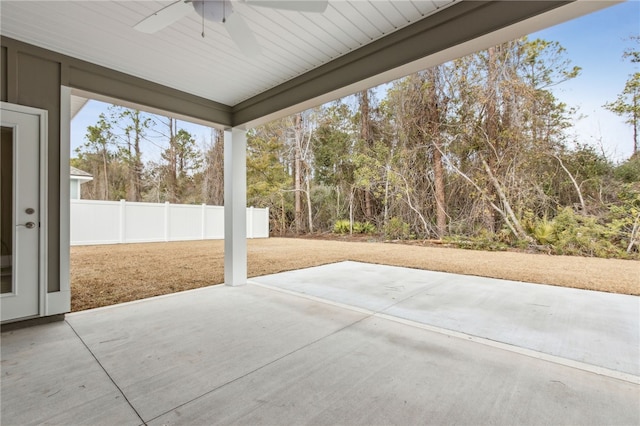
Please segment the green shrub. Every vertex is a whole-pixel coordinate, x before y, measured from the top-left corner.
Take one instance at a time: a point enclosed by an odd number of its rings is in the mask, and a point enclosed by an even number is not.
[[[337,234],[346,234],[351,232],[351,228],[350,221],[348,220],[340,220],[336,221],[333,228],[333,232]]]
[[[542,244],[549,244],[553,253],[563,255],[576,255],[596,257],[618,257],[623,253],[612,242],[613,230],[607,226],[598,222],[597,217],[577,215],[571,208],[567,207],[560,210],[555,218],[551,222],[544,219],[539,220],[534,226],[533,236]]]
[[[407,239],[411,237],[410,230],[410,226],[397,217],[392,217],[384,226],[383,231],[386,238],[391,239]]]
[[[506,251],[511,245],[500,240],[501,235],[505,234],[501,232],[495,234],[483,229],[477,235],[469,237],[457,235],[452,236],[448,236],[443,239],[446,243],[451,244],[459,248],[475,250],[496,251]]]
[[[614,176],[623,182],[627,183],[640,182],[640,154],[636,154],[628,160],[618,166],[614,170]]]
[[[355,233],[362,234],[372,234],[376,232],[376,226],[369,222],[360,223],[362,222],[354,222],[353,228],[353,232]]]
[[[619,203],[609,206],[607,217],[607,226],[612,234],[612,241],[626,253],[627,248],[630,248],[629,256],[637,258],[640,251],[640,244],[638,244],[638,231],[637,226],[640,219],[640,185],[636,184],[628,184],[623,186],[618,194]],[[634,238],[635,244],[630,244]]]
[[[533,236],[540,244],[547,245],[554,243],[556,240],[554,223],[549,221],[545,218],[544,218],[533,225],[533,228],[531,232]]]
[[[376,226],[369,222],[364,222],[364,223],[355,221],[353,224],[353,234],[372,234],[376,232]],[[351,232],[350,220],[339,220],[334,223],[333,232],[337,234],[346,234]]]

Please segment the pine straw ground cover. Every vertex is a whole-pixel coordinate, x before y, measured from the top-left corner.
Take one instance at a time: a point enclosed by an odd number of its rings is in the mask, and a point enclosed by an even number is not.
[[[248,275],[252,277],[348,260],[505,279],[635,295],[640,295],[640,262],[632,260],[555,256],[517,252],[490,252],[376,242],[359,242],[316,239],[270,238],[248,241]],[[223,241],[203,241],[87,246],[71,247],[72,311],[77,311],[212,285],[223,283]]]

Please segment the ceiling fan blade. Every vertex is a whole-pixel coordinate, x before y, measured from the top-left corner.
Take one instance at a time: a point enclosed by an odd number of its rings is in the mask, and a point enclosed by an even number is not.
[[[278,9],[302,12],[323,13],[326,9],[328,5],[328,0],[244,0],[245,3],[252,6],[268,7]]]
[[[227,17],[224,24],[231,38],[242,53],[249,57],[255,57],[261,54],[261,48],[253,33],[242,17],[237,13],[233,13]]]
[[[187,3],[182,0],[179,0],[159,10],[153,14],[145,18],[133,27],[140,32],[152,34],[170,25],[186,15],[194,9],[191,3]]]

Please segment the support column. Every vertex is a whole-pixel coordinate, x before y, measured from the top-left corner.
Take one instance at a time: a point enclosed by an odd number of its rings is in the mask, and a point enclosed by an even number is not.
[[[224,267],[225,285],[239,286],[247,283],[247,252],[246,229],[246,130],[238,128],[225,129],[224,138],[224,221],[225,225],[224,254]]]

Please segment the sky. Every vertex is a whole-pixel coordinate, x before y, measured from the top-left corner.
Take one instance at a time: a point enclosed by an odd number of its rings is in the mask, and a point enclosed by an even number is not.
[[[87,132],[87,127],[96,125],[99,119],[100,114],[103,113],[108,116],[108,111],[109,104],[94,100],[89,100],[71,121],[71,158],[76,157],[75,149],[87,142],[84,138]],[[149,132],[151,143],[146,143],[141,147],[143,155],[143,161],[158,161],[163,150],[160,140],[162,138],[155,132]],[[177,126],[186,130],[194,137],[200,146],[204,140],[209,141],[211,132],[209,128],[204,126],[188,122],[178,120]],[[153,115],[149,114],[150,118]],[[164,129],[159,130],[164,132]]]
[[[602,107],[607,102],[614,101],[624,87],[626,81],[632,73],[640,71],[638,65],[622,59],[624,50],[631,47],[636,49],[640,47],[629,40],[629,36],[640,35],[640,0],[631,0],[529,35],[531,39],[540,38],[550,41],[557,41],[567,50],[566,54],[573,64],[582,68],[581,74],[576,78],[553,88],[554,95],[569,106],[578,108],[581,118],[575,121],[571,132],[576,141],[592,145],[616,162],[622,161],[630,157],[633,148],[632,127],[624,122],[624,118],[615,115]],[[96,124],[100,113],[106,110],[107,105],[97,101],[89,101],[71,122],[71,155],[75,157],[75,149],[83,144],[87,126]],[[203,139],[209,139],[210,131],[206,127],[186,122],[179,122],[179,126],[190,132],[200,144]],[[150,144],[145,150],[145,159],[158,159],[161,148]]]
[[[622,58],[625,49],[630,48],[640,49],[640,47],[629,40],[629,36],[640,35],[640,0],[631,0],[530,35],[531,39],[540,38],[550,41],[558,41],[567,51],[567,57],[571,59],[573,64],[582,68],[581,74],[576,78],[559,85],[553,90],[556,97],[572,107],[578,107],[580,112],[584,117],[574,123],[574,132],[581,143],[588,143],[604,150],[608,157],[616,161],[627,159],[631,156],[633,145],[633,130],[631,125],[624,123],[625,119],[602,108],[605,103],[614,101],[624,88],[625,83],[631,74],[640,71],[638,64],[632,64]]]

